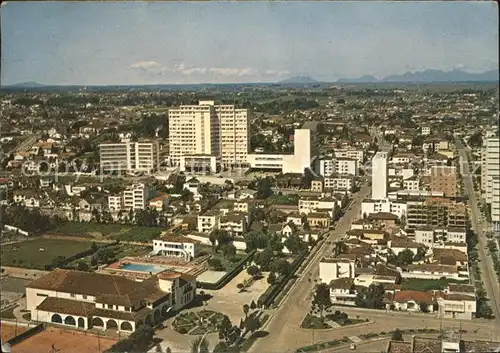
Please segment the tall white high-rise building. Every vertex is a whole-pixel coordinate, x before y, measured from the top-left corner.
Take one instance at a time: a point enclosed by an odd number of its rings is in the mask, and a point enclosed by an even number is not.
[[[483,140],[481,184],[483,191],[483,195],[486,201],[491,206],[491,214],[492,222],[499,224],[500,222],[500,138],[496,136],[494,137],[490,137]]]
[[[169,139],[170,157],[173,164],[188,168],[194,161],[198,165],[202,158],[206,158],[206,166],[211,167],[215,158],[218,164],[228,168],[241,165],[246,165],[249,146],[248,136],[249,130],[248,114],[246,109],[237,109],[232,105],[215,105],[213,101],[200,101],[198,105],[182,106],[169,110]]]
[[[388,156],[387,152],[377,152],[372,159],[372,197],[373,200],[379,200],[387,198],[388,173]]]
[[[113,143],[103,143],[99,145],[101,171],[106,172],[115,171],[122,172],[141,172],[150,173],[159,169],[159,145],[158,141],[140,141],[138,142],[124,141],[123,142]]]
[[[310,168],[313,161],[313,157],[317,155],[317,147],[315,141],[315,131],[308,128],[294,129],[294,153],[289,155],[283,155],[283,165],[282,172],[285,174],[290,173],[299,174],[303,174],[306,168]]]

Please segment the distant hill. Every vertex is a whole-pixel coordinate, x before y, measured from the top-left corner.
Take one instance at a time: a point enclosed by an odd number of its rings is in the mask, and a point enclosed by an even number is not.
[[[415,83],[434,82],[438,83],[453,82],[499,82],[499,70],[492,70],[480,73],[471,73],[460,70],[446,71],[429,69],[429,70],[414,72],[408,72],[396,75],[391,75],[381,79],[378,79],[372,76],[364,76],[357,78],[351,78],[339,79],[336,83]]]
[[[348,78],[340,79],[336,82],[339,83],[372,83],[381,82],[375,77],[370,75],[366,75],[358,78]]]
[[[317,83],[319,82],[308,76],[295,76],[279,82],[277,83],[284,84],[311,84]]]
[[[29,82],[23,82],[10,85],[10,87],[25,88],[31,88],[40,87],[44,87],[45,85],[32,81],[27,81]]]

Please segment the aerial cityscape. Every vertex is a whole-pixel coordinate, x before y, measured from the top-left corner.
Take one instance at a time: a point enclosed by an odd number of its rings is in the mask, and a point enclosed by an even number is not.
[[[258,2],[2,2],[0,170],[0,312],[1,352],[30,353],[115,353],[122,352],[261,353],[350,352],[403,353],[500,352],[500,159],[498,41],[498,5],[492,2]]]

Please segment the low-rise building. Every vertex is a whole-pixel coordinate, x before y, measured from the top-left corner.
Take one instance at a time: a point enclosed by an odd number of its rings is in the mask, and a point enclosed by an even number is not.
[[[139,325],[160,323],[170,310],[179,310],[194,299],[196,288],[196,278],[192,276],[175,272],[165,272],[152,276],[141,282],[121,276],[57,269],[33,281],[26,286],[26,304],[32,318],[38,322],[54,323],[70,327],[88,330],[94,328],[127,332],[135,331]]]
[[[331,301],[333,305],[344,305],[355,306],[355,299],[357,295],[357,292],[352,278],[337,278],[339,279],[332,280],[329,284]]]
[[[438,314],[440,318],[450,318],[464,320],[471,320],[475,317],[476,311],[476,298],[474,295],[456,294],[446,294],[438,299],[439,310]]]
[[[322,212],[312,212],[307,215],[307,221],[309,225],[309,226],[314,227],[322,228],[326,228],[330,227],[331,223],[331,217],[328,213]]]
[[[187,237],[176,235],[165,235],[158,239],[153,240],[153,253],[156,255],[170,256],[175,257],[179,257],[183,258],[187,260],[191,260],[197,256],[200,250],[200,242],[196,240]]]

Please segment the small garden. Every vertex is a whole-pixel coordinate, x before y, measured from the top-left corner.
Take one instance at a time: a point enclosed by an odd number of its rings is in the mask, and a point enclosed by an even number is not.
[[[348,315],[344,312],[337,311],[333,312],[335,313],[325,315],[323,318],[316,313],[311,313],[307,314],[302,323],[300,328],[313,329],[324,329],[333,328],[337,326],[345,326],[357,324],[366,322],[368,320],[363,320],[358,318],[354,319],[348,317]]]
[[[326,329],[357,324],[369,321],[367,320],[361,320],[358,315],[355,319],[349,318],[347,313],[337,310],[332,313],[332,304],[330,296],[330,290],[326,284],[323,283],[316,286],[311,308],[310,312],[306,316],[301,324],[301,328],[312,329]]]
[[[183,312],[176,317],[172,325],[174,330],[181,334],[200,335],[207,333],[216,332],[219,330],[225,316],[224,314],[209,310],[202,310],[197,312],[189,311],[191,312]]]

